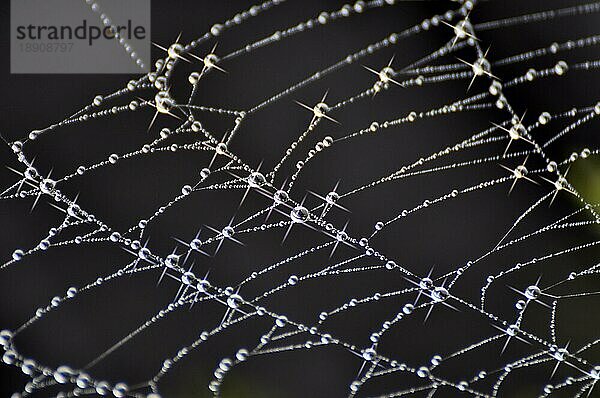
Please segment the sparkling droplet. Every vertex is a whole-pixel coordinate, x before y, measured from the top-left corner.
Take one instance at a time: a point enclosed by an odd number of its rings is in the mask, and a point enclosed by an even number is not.
[[[49,240],[45,239],[41,241],[38,247],[42,250],[46,250],[50,247],[50,243]]]
[[[40,184],[40,188],[41,192],[46,194],[50,194],[54,191],[56,183],[54,180],[47,178],[43,180],[42,180]]]
[[[297,206],[290,212],[290,216],[293,222],[299,223],[303,223],[307,221],[309,217],[309,213],[308,209],[302,206]]]
[[[510,336],[515,336],[518,332],[518,326],[513,324],[514,325],[509,325],[507,329],[506,328],[506,333]]]
[[[54,379],[60,384],[64,384],[68,382],[70,378],[73,374],[73,370],[70,367],[66,366],[61,366],[57,368],[53,374]]]
[[[230,226],[225,226],[222,231],[222,235],[227,238],[228,238],[232,237],[235,233],[235,232],[234,228]]]
[[[544,125],[548,123],[551,119],[551,117],[550,113],[546,112],[544,112],[539,116],[538,120],[540,124]]]
[[[432,295],[433,299],[438,302],[444,301],[449,297],[449,293],[446,288],[440,287],[436,287],[433,292]]]
[[[286,191],[282,190],[277,190],[274,195],[274,201],[277,203],[284,203],[288,201],[289,199],[289,197]]]
[[[67,214],[72,217],[77,217],[81,211],[80,206],[76,204],[72,203],[67,209]]]
[[[226,144],[221,142],[222,143],[217,144],[215,148],[216,153],[220,155],[222,155],[226,154],[228,149]]]
[[[178,43],[175,43],[171,45],[168,50],[168,54],[170,58],[177,58],[182,52],[184,48],[182,44]]]
[[[564,74],[568,71],[568,66],[566,62],[564,61],[560,61],[555,65],[554,69],[555,73],[560,76]]]
[[[159,91],[155,96],[155,105],[158,112],[163,113],[169,113],[175,104],[175,102],[170,96],[168,92],[164,91]]]
[[[190,247],[194,250],[199,250],[202,245],[202,243],[200,239],[194,238],[190,243]]]
[[[117,398],[122,398],[126,396],[129,390],[128,386],[124,383],[118,383],[114,386],[113,391],[113,395]]]
[[[210,283],[207,280],[203,279],[199,281],[198,282],[196,286],[199,292],[206,293],[210,287]]]
[[[584,159],[588,157],[591,153],[590,149],[586,148],[584,148],[581,152],[580,156]]]
[[[236,294],[231,294],[227,299],[227,303],[230,308],[235,309],[239,308],[242,304],[243,303],[243,299],[240,295]]]
[[[511,127],[509,131],[509,135],[512,140],[517,140],[523,137],[527,130],[521,123],[517,123]]]
[[[276,326],[282,328],[280,327],[284,327],[287,324],[288,320],[289,319],[285,316],[282,315],[278,317],[277,318],[275,322]]]
[[[184,272],[186,273],[182,274],[181,279],[182,283],[186,285],[191,285],[194,283],[195,277],[194,273],[190,272]]]
[[[13,332],[5,329],[5,330],[0,331],[0,345],[4,347],[7,347],[11,341],[13,337]]]
[[[34,180],[38,175],[38,173],[36,169],[32,167],[29,167],[25,170],[24,175],[25,177],[29,179]]]
[[[433,287],[433,281],[429,278],[424,278],[419,282],[419,286],[423,289],[429,290],[430,289]]]
[[[10,365],[14,364],[17,358],[17,357],[16,353],[11,350],[7,350],[3,355],[2,360],[5,364]]]
[[[100,382],[96,384],[96,392],[100,395],[104,396],[109,394],[111,391],[110,386],[107,382],[103,381]]]
[[[527,176],[528,171],[526,167],[522,165],[518,165],[513,171],[513,175],[518,179],[523,178],[526,174]]]
[[[145,248],[141,248],[138,253],[139,258],[144,259],[142,260],[147,260],[149,259],[151,255],[151,251],[147,248],[143,247]]]
[[[248,183],[251,187],[256,188],[257,188],[265,184],[266,182],[264,175],[259,172],[252,172],[248,178]]]
[[[190,185],[184,185],[181,191],[183,195],[187,195],[191,193],[193,189]]]
[[[121,234],[118,232],[113,232],[112,234],[111,232],[110,238],[109,236],[110,241],[115,242],[119,241],[121,238]]]
[[[214,67],[217,63],[219,60],[218,56],[215,54],[211,54],[213,53],[206,55],[203,60],[205,67],[209,69]]]
[[[236,354],[236,359],[240,361],[244,361],[248,358],[249,354],[249,353],[247,349],[240,349]]]
[[[364,350],[362,355],[365,360],[367,361],[371,361],[375,358],[376,358],[377,353],[376,352],[373,348],[369,348]]]
[[[210,174],[211,173],[210,169],[206,168],[203,168],[200,173],[202,178],[207,178]]]
[[[329,192],[326,196],[326,201],[327,203],[332,205],[336,203],[337,202],[339,198],[339,194],[336,194],[338,193],[331,191],[333,192]]]
[[[467,20],[462,20],[456,24],[453,28],[455,36],[460,39],[463,39],[468,36],[468,32],[471,28],[471,23]]]
[[[13,252],[12,257],[15,261],[18,261],[22,259],[24,255],[24,251],[20,249],[17,249]]]
[[[78,387],[83,389],[89,387],[89,386],[91,383],[91,377],[85,373],[80,373],[76,380],[76,384]]]
[[[329,109],[328,105],[322,102],[319,103],[313,107],[313,112],[315,117],[320,118],[322,118],[326,113]]]
[[[490,71],[490,64],[488,60],[484,58],[480,58],[475,61],[475,62],[472,67],[472,70],[475,76],[481,76]]]
[[[422,378],[424,378],[429,377],[430,373],[430,372],[429,368],[425,366],[421,366],[421,367],[417,369],[417,375]]]
[[[179,256],[175,254],[171,254],[167,256],[165,260],[165,264],[167,267],[174,268],[178,266],[179,262]]]
[[[378,74],[380,81],[384,83],[388,83],[393,77],[395,73],[393,69],[390,67],[384,67]]]
[[[12,149],[14,153],[19,153],[22,151],[23,145],[21,141],[16,141],[12,143],[11,148]]]
[[[188,80],[190,83],[190,84],[194,85],[199,81],[200,75],[198,72],[193,72],[189,75]]]
[[[541,291],[538,286],[533,285],[526,288],[525,295],[528,299],[533,300],[537,299],[540,296],[541,292]]]

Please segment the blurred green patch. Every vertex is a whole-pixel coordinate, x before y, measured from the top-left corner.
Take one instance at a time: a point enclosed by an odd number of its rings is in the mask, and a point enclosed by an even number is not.
[[[596,157],[591,157],[587,159],[576,161],[571,168],[568,175],[569,180],[572,184],[589,204],[600,204],[600,158]]]

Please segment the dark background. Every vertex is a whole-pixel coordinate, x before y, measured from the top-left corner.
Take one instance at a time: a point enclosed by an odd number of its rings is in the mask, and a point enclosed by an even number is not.
[[[455,6],[456,2],[406,2],[316,28],[226,63],[227,74],[213,73],[202,83],[196,104],[246,110],[354,51]],[[434,277],[453,270],[491,249],[519,215],[551,187],[519,183],[509,197],[506,184],[447,202],[398,223],[371,243],[384,253],[423,277],[434,266]],[[53,367],[67,362],[76,368],[88,362],[171,302],[179,285],[169,280],[156,287],[157,271],[115,281],[70,303],[19,335],[15,343],[21,352]],[[297,182],[291,195],[299,201],[309,190],[325,195],[339,180],[341,193],[390,173],[405,165],[506,119],[506,113],[490,110],[435,118],[347,141],[311,161]],[[337,102],[372,85],[376,77],[362,68],[362,63],[378,70],[394,55],[396,70],[439,48],[452,34],[443,26],[412,37],[326,77],[251,116],[229,148],[253,166],[270,171],[292,141],[306,128],[311,116],[292,101],[314,104],[329,89],[328,102]],[[135,159],[72,180],[60,188],[72,197],[79,193],[78,203],[119,230],[126,229],[179,193],[182,186],[197,180],[199,171],[210,159],[210,154],[176,152]],[[14,329],[29,319],[36,309],[71,286],[82,286],[131,262],[131,255],[115,247],[104,244],[52,249],[2,271],[0,279],[0,327]],[[316,397],[345,396],[363,361],[334,347],[272,355],[254,359],[233,370],[223,385],[224,397]],[[131,75],[10,75],[8,56],[0,60],[1,115],[0,132],[10,141],[24,137],[29,131],[59,121],[91,101],[95,95],[109,93],[123,86]],[[105,159],[111,153],[126,153],[157,137],[161,127],[175,127],[175,119],[159,118],[149,133],[146,129],[153,113],[144,111],[66,127],[36,141],[28,150],[36,154],[36,165],[57,177]],[[379,219],[387,220],[427,199],[506,174],[496,163],[399,180],[348,198],[340,204],[352,211],[333,210],[331,220],[339,226],[349,220],[348,232],[355,237],[368,236]],[[124,380],[133,385],[160,370],[161,362],[221,319],[222,307],[208,304],[181,311],[136,337],[94,368],[93,374],[113,382]],[[427,363],[434,354],[447,354],[496,333],[481,315],[436,307],[425,324],[423,314],[403,322],[380,343],[379,351],[415,366]],[[466,97],[466,80],[403,90],[396,88],[338,111],[334,117],[343,124],[323,123],[283,169],[277,181],[280,185],[318,138],[341,136],[378,120],[390,119]],[[239,236],[245,247],[226,241],[216,257],[197,257],[194,269],[199,276],[210,269],[213,282],[225,286],[305,248],[324,242],[322,235],[296,227],[283,245],[281,229]],[[310,324],[319,312],[376,292],[399,290],[409,285],[401,276],[380,271],[317,279],[267,299],[263,305]],[[203,224],[220,229],[234,216],[239,221],[269,202],[252,191],[241,209],[236,210],[243,191],[200,193],[164,214],[147,232],[153,250],[166,256],[176,245],[173,236],[189,242]],[[243,346],[251,347],[270,325],[262,319],[227,331],[180,363],[160,384],[163,397],[208,396],[206,387],[219,360]],[[216,21],[222,21],[251,5],[244,1],[154,1],[152,5],[152,40],[167,47],[181,31],[184,43],[202,35]],[[543,110],[555,112],[596,103],[599,83],[595,72],[575,72],[562,79],[547,79],[506,93],[512,105],[531,124]],[[598,33],[598,14],[482,32],[482,47],[491,45],[490,60]],[[515,262],[598,239],[598,229],[580,229],[550,233],[494,256],[456,286],[456,294],[476,304],[486,276]],[[43,200],[31,213],[29,200],[0,201],[0,254],[7,260],[15,247],[33,247],[63,216]],[[343,5],[339,1],[291,0],[220,36],[216,53],[225,54],[268,34]],[[543,287],[597,263],[599,251],[593,248],[522,271],[488,293],[489,310],[508,320],[514,319],[517,296],[507,285],[523,289],[543,275]],[[327,322],[328,330],[359,346],[369,346],[368,336],[413,297],[379,302]],[[534,352],[536,348],[513,342],[501,357],[503,340],[438,368],[440,376],[459,381]],[[576,348],[598,337],[597,297],[567,302],[558,314],[559,342]],[[347,258],[356,253],[342,247],[330,261],[327,253],[314,254],[249,286],[242,294],[248,298],[283,283],[291,273],[301,275],[318,270],[327,262]],[[474,23],[577,4],[572,1],[515,1],[482,2],[471,17]],[[549,380],[554,362],[512,374],[499,394],[504,397],[537,397]],[[530,232],[571,212],[578,204],[562,192],[551,208],[544,204],[514,234]],[[507,80],[533,67],[550,67],[561,58],[577,61],[598,59],[597,47],[497,69],[494,73]],[[559,160],[584,147],[598,148],[594,121],[552,146],[551,157]],[[577,163],[570,172],[573,183],[591,202],[598,203],[598,159]],[[364,387],[363,395],[383,394],[422,383],[414,377],[383,378]],[[548,339],[549,312],[540,305],[527,313],[525,327]],[[0,367],[0,396],[20,390],[27,380],[13,368]],[[454,162],[502,153],[505,141],[455,156]],[[0,50],[9,55],[9,1],[0,4],[2,35]],[[202,123],[213,131],[225,131],[234,120],[227,117],[206,117]],[[572,292],[598,290],[597,278],[589,277],[572,286]],[[16,175],[4,168],[0,172],[1,188],[16,182]],[[8,147],[0,147],[2,164],[18,166]],[[542,140],[566,124],[562,122],[536,132]],[[488,81],[479,78],[469,93],[487,90]],[[563,365],[551,381],[564,380],[571,370]],[[182,87],[191,68],[184,64],[178,74]],[[600,352],[591,350],[585,356],[591,364],[598,363]],[[435,397],[457,397],[456,390],[441,389]],[[195,51],[199,56],[208,52],[215,42],[209,41]],[[320,199],[307,195],[307,205],[317,206]],[[154,48],[153,60],[165,54]],[[459,54],[472,60],[471,49]],[[543,166],[532,157],[531,168]],[[211,235],[205,228],[200,238]]]

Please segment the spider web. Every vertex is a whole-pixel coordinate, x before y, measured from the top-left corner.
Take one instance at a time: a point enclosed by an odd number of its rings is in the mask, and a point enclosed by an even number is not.
[[[16,249],[1,268],[5,272],[28,265],[28,259],[55,259],[51,254],[81,247],[99,254],[117,249],[124,260],[102,273],[91,266],[84,280],[65,274],[69,288],[36,310],[26,322],[1,332],[4,363],[20,369],[29,381],[13,397],[57,393],[61,396],[107,395],[157,398],[169,376],[193,361],[210,362],[208,390],[218,397],[238,371],[247,372],[255,362],[273,361],[278,366],[312,367],[311,356],[333,351],[338,365],[353,372],[342,387],[348,397],[452,396],[507,397],[515,378],[528,378],[527,396],[595,396],[599,377],[597,320],[592,312],[578,319],[572,314],[597,305],[598,211],[572,180],[570,170],[593,161],[600,150],[586,146],[585,130],[600,113],[600,103],[592,102],[536,113],[536,104],[521,103],[518,90],[534,86],[540,91],[561,81],[582,81],[600,66],[589,54],[600,42],[600,36],[588,34],[499,57],[485,35],[497,31],[581,20],[600,11],[600,1],[484,21],[485,2],[448,3],[448,9],[341,57],[298,81],[287,80],[283,89],[238,108],[212,104],[203,91],[210,80],[222,83],[246,72],[231,65],[270,47],[293,46],[295,38],[349,19],[356,22],[381,8],[404,7],[403,2],[374,0],[332,9],[224,52],[229,32],[288,4],[274,0],[249,8],[186,44],[178,37],[173,45],[154,44],[163,53],[152,72],[111,93],[97,96],[71,116],[8,143],[19,165],[10,168],[18,177],[1,193],[2,202],[26,202],[33,215],[44,205],[61,217],[33,246]],[[106,289],[131,290],[133,285],[162,302],[154,312],[138,302],[144,321],[124,332],[125,321],[106,322],[120,337],[98,351],[90,341],[83,346],[87,360],[75,367],[70,359],[33,357],[19,348],[19,337],[61,311],[89,311],[90,300]],[[127,214],[104,215],[87,205],[72,187],[109,169],[124,173],[138,160],[180,159],[195,154],[190,182],[173,191],[175,175],[142,188],[134,223]],[[35,163],[37,145],[64,131],[84,130],[88,124],[114,120],[124,114],[140,115],[143,142],[74,167],[62,176]],[[145,379],[124,382],[103,376],[97,368],[157,328],[166,336],[151,351],[171,350]],[[399,56],[395,47],[434,31],[444,36],[443,45],[419,46],[419,55]],[[284,112],[291,120],[288,126],[265,126],[262,139],[253,121],[272,112]],[[420,137],[419,123],[441,131],[435,146]],[[315,396],[323,396],[323,383],[310,373],[304,382]],[[340,89],[327,80],[350,69]],[[347,77],[358,73],[371,82],[365,87]],[[380,102],[393,105],[388,116],[377,107]],[[416,98],[406,113],[399,104],[412,98]],[[429,251],[441,253],[433,265]],[[362,162],[377,163],[373,169],[362,167]],[[447,91],[425,93],[443,85]],[[169,319],[180,319],[174,331]],[[296,119],[305,124],[295,132]]]

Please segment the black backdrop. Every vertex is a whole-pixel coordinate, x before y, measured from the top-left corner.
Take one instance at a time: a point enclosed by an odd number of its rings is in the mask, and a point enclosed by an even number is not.
[[[213,73],[199,92],[198,103],[237,109],[248,108],[356,50],[457,4],[443,1],[407,1],[393,8],[386,7],[310,31],[226,64],[227,75]],[[52,315],[17,339],[20,350],[51,365],[85,363],[142,323],[174,297],[178,285],[167,281],[156,288],[157,273],[124,280]],[[432,211],[395,229],[377,242],[393,256],[424,275],[434,265],[437,274],[453,269],[494,244],[520,212],[541,195],[540,187],[521,185],[507,198],[507,186]],[[501,121],[507,115],[495,111],[452,116],[413,125],[342,147],[312,165],[294,189],[299,198],[308,190],[326,194],[339,180],[342,192],[485,128],[490,120]],[[197,176],[208,155],[177,153],[98,172],[63,187],[83,206],[121,230],[145,216]],[[47,304],[53,295],[115,270],[131,257],[123,251],[103,246],[57,250],[30,259],[0,273],[0,327],[14,328],[27,320],[38,306]],[[0,62],[0,132],[11,141],[68,116],[99,94],[112,92],[132,77],[124,75],[11,75],[7,55]],[[361,363],[348,353],[325,349],[261,358],[234,371],[224,388],[224,397],[265,397],[344,396]],[[231,149],[252,165],[270,169],[311,117],[291,100],[313,103],[329,88],[329,101],[337,101],[373,83],[374,77],[357,63],[257,113],[240,132]],[[162,126],[174,126],[173,121],[160,118],[150,132],[145,131],[152,115],[150,111],[65,128],[34,144],[37,166],[58,176],[75,170],[77,165],[98,162],[112,153],[124,153],[155,137]],[[115,381],[122,377],[133,384],[158,371],[162,360],[196,337],[207,322],[223,315],[217,307],[196,307],[139,336],[97,367],[94,373]],[[332,215],[339,223],[350,220],[349,229],[356,237],[369,234],[375,221],[449,189],[503,174],[498,166],[491,166],[457,172],[450,186],[443,174],[413,179],[343,203],[353,212]],[[435,310],[424,326],[421,318],[398,333],[392,333],[383,347],[415,363],[425,363],[431,356],[486,337],[491,327],[475,316]],[[156,251],[167,254],[176,246],[173,236],[189,241],[202,223],[221,228],[235,212],[237,220],[266,202],[253,194],[236,213],[241,193],[206,194],[166,215],[149,233]],[[319,240],[310,232],[296,228],[283,246],[281,231],[240,238],[247,245],[242,247],[226,242],[216,258],[198,258],[195,270],[210,270],[215,281],[224,284]],[[466,96],[464,80],[417,91],[397,89],[335,115],[343,125],[325,124],[320,134],[338,136],[372,120],[390,118]],[[184,42],[201,35],[212,25],[249,6],[246,1],[154,1],[152,5],[152,41],[168,46],[181,31]],[[236,347],[254,342],[266,325],[258,323],[242,330],[234,329],[195,355],[164,380],[163,394],[168,397],[206,396],[206,385],[220,357],[233,354]],[[403,279],[368,275],[352,278],[339,277],[268,302],[292,317],[308,321],[318,310],[373,290],[363,288],[377,286],[383,291],[407,284]],[[598,15],[482,33],[483,42],[492,44],[491,59],[597,32]],[[510,93],[514,108],[535,117],[543,110],[561,110],[596,102],[598,83],[592,72]],[[0,201],[0,255],[8,259],[15,247],[31,247],[61,216],[43,201],[30,213],[31,201]],[[342,2],[318,0],[290,1],[221,36],[217,52],[228,52],[277,29],[282,29],[313,16],[321,10],[341,7]],[[406,65],[433,50],[450,37],[447,27],[439,27],[361,61],[377,69],[395,55],[395,65]],[[574,5],[575,1],[484,1],[471,19],[485,21],[531,11]],[[398,302],[379,306],[377,311],[364,311],[335,325],[347,336],[366,345],[368,334],[402,304]],[[538,396],[551,371],[543,368],[509,382],[503,396]],[[578,305],[565,315],[574,339],[590,338],[598,328],[597,318]],[[547,251],[564,243],[587,241],[595,232],[581,231],[566,236],[557,234],[516,252],[515,256]],[[592,125],[554,149],[553,155],[560,159],[586,142],[591,149],[598,141]],[[23,387],[24,379],[15,369],[0,366],[0,395],[7,396]],[[575,205],[562,196],[552,208],[532,217],[539,222],[564,214]],[[572,175],[583,192],[589,192],[598,167],[573,169]],[[2,53],[8,55],[9,1],[1,2]],[[504,288],[495,293],[498,308],[513,308],[515,296]],[[450,375],[471,375],[472,362],[459,360],[448,371]],[[215,118],[203,122],[217,131],[225,129],[232,120]],[[571,261],[586,264],[598,259],[598,251],[587,252]],[[0,172],[1,187],[15,182],[15,175],[4,167]],[[371,393],[391,392],[401,384],[385,379],[382,389],[365,390]],[[17,165],[7,146],[0,148],[2,164]],[[498,356],[502,347],[495,346],[472,361]],[[573,55],[581,60],[598,58],[594,48]],[[500,70],[501,77],[524,71],[525,65]],[[523,356],[522,346],[514,344],[505,355]],[[543,313],[531,317],[541,328],[548,323]],[[476,302],[479,293],[463,285],[464,293]],[[538,273],[513,282],[525,287]],[[486,272],[466,280],[480,286]],[[471,92],[486,89],[486,83],[477,81]],[[211,41],[197,51],[199,55],[213,47]],[[314,256],[311,262],[327,261],[327,256]],[[456,396],[447,389],[435,396]],[[285,281],[290,270],[275,275]],[[164,54],[153,47],[153,59]],[[283,173],[290,175],[296,158]],[[546,265],[545,275],[559,265]],[[299,274],[310,262],[295,269]],[[547,58],[540,65],[553,65]]]

